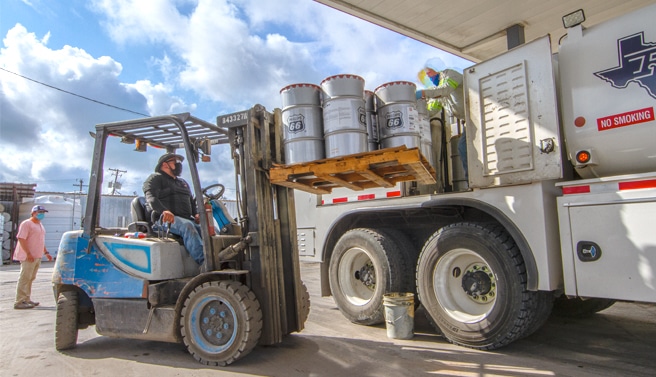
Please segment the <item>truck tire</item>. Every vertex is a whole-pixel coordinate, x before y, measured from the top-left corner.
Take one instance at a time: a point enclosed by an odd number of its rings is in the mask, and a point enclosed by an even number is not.
[[[532,315],[530,315],[528,319],[529,323],[526,329],[522,335],[522,338],[529,336],[543,326],[551,315],[554,303],[554,299],[553,292],[547,291],[537,291],[534,302],[535,306],[531,310]]]
[[[526,289],[527,278],[524,262],[514,241],[502,227],[495,225],[484,225],[467,222],[450,224],[440,229],[430,237],[422,249],[417,266],[417,285],[419,297],[431,322],[451,343],[481,350],[495,349],[506,345],[521,337],[531,326],[530,318],[539,305],[536,301],[538,292],[531,292]]]
[[[64,291],[59,293],[57,300],[56,307],[55,334],[55,348],[58,350],[64,350],[73,348],[76,346],[78,335],[78,293],[75,291]]]
[[[259,303],[254,294],[249,288],[239,282],[229,281],[210,281],[202,284],[195,288],[187,297],[182,309],[180,321],[180,330],[183,341],[189,352],[202,364],[216,366],[226,366],[246,355],[256,346],[260,338],[262,329],[262,314]]]
[[[383,294],[391,292],[401,292],[404,288],[404,281],[407,277],[408,272],[398,244],[387,233],[377,230],[360,228],[348,231],[339,240],[335,246],[331,259],[329,268],[330,286],[336,304],[343,315],[353,323],[365,325],[372,325],[382,323],[384,319]]]
[[[563,296],[557,298],[554,303],[553,314],[557,316],[575,318],[587,318],[600,311],[607,309],[615,303],[616,300],[599,298],[592,298],[583,300],[580,297],[570,298]]]
[[[416,297],[416,283],[415,275],[417,259],[420,251],[418,249],[406,234],[396,229],[385,228],[382,231],[394,241],[400,250],[403,261],[401,267],[405,269],[400,273],[403,280],[400,292],[409,292],[415,294],[415,305],[418,305],[419,301]]]

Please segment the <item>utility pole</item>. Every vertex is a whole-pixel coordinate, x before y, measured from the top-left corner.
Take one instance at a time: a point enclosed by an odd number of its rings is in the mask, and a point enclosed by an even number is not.
[[[73,192],[73,215],[71,218],[71,229],[76,229],[75,224],[74,217],[75,219],[75,210],[77,199],[77,193],[81,197],[83,193],[82,191],[83,187],[88,187],[88,185],[84,185],[82,179],[78,179],[76,184],[73,184],[74,187],[79,187],[79,190],[77,192]],[[82,209],[80,209],[80,221],[79,225],[83,223],[83,218]]]
[[[85,182],[81,179],[80,179],[75,182],[79,182],[75,184],[72,185],[79,187],[78,193],[82,194],[82,188],[84,187],[88,187],[88,185],[84,185],[83,182]]]
[[[110,195],[115,195],[116,190],[117,186],[117,181],[121,174],[127,172],[127,171],[120,170],[118,169],[110,168],[107,170],[113,171],[114,179],[114,181],[112,185],[112,191]],[[120,189],[120,183],[118,183],[119,187]]]

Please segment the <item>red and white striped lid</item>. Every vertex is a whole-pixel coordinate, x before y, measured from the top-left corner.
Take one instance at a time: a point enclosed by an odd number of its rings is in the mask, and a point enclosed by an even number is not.
[[[318,85],[307,83],[298,83],[296,84],[291,84],[281,89],[280,92],[281,93],[284,91],[297,88],[301,88],[306,87],[313,88],[317,90],[321,90],[321,89]]]

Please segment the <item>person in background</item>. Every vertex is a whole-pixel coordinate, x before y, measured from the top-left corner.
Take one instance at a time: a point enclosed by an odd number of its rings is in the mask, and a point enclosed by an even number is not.
[[[45,228],[41,222],[48,211],[42,205],[34,205],[31,211],[31,217],[20,224],[17,235],[18,243],[15,250],[13,258],[21,263],[20,273],[16,290],[16,297],[14,305],[14,309],[32,309],[40,303],[31,300],[31,294],[32,284],[36,277],[37,272],[40,266],[42,258],[45,255],[49,261],[54,260],[45,247]]]
[[[458,119],[465,119],[463,85],[463,75],[456,71],[451,69],[444,69],[439,71],[427,66],[419,72],[418,77],[428,88],[417,90],[416,95],[416,99],[427,99],[427,105],[429,112],[429,117],[433,117],[437,113],[443,108],[451,115]],[[468,177],[466,132],[463,128],[463,132],[458,142],[458,150],[463,166],[466,180]]]
[[[185,248],[196,262],[202,266],[204,261],[203,245],[199,223],[199,216],[195,199],[192,194],[190,187],[184,179],[181,178],[183,156],[171,153],[167,153],[160,157],[153,173],[147,178],[143,185],[146,203],[149,208],[159,220],[153,219],[156,227],[163,230],[163,224],[170,223],[170,232],[182,237]]]

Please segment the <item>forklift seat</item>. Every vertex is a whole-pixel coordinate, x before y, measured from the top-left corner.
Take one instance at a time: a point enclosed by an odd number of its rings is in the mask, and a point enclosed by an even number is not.
[[[152,212],[147,208],[145,198],[146,197],[140,196],[134,198],[131,203],[131,210],[132,224],[137,228],[133,230],[141,232],[148,234],[151,233],[152,225],[153,223],[151,218]],[[131,226],[127,227],[132,231]]]

